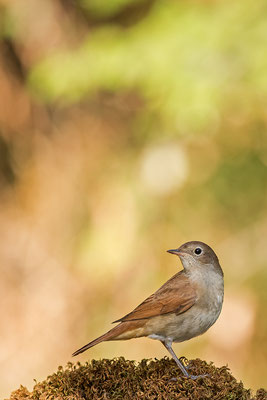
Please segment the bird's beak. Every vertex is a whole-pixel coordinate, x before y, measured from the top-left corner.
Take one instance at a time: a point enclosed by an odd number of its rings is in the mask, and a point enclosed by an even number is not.
[[[185,254],[183,253],[178,249],[180,248],[176,249],[167,250],[168,253],[174,254],[179,256]]]

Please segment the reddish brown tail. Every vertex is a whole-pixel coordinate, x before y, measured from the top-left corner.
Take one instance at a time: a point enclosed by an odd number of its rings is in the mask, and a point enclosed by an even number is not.
[[[75,351],[72,355],[73,356],[75,356],[85,351],[91,347],[92,347],[101,342],[105,340],[106,340],[105,337],[108,334],[105,334],[92,341],[87,344],[81,348]]]
[[[90,342],[84,346],[73,353],[72,356],[75,356],[98,344],[104,341],[115,339],[115,338],[126,330],[127,330],[127,324],[123,323],[116,326],[112,329],[94,340]]]

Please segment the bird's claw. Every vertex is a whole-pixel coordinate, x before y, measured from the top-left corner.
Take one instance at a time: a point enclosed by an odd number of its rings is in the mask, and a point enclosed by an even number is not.
[[[187,377],[186,378],[190,379],[195,380],[199,378],[204,378],[209,376],[209,374],[205,374],[201,375],[190,375]]]
[[[195,380],[199,378],[204,378],[209,376],[209,374],[197,375],[192,375],[188,374],[188,376],[184,375],[182,376],[183,378]],[[169,381],[169,382],[173,382],[178,381],[179,378],[175,377],[172,377]]]

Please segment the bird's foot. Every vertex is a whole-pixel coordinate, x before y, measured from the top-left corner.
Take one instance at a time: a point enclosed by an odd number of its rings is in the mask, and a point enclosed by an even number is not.
[[[193,375],[187,374],[189,375],[184,375],[182,376],[183,378],[195,380],[199,378],[204,378],[209,376],[209,374],[197,375]],[[178,381],[179,378],[173,377],[169,380],[169,382],[173,382]]]
[[[199,378],[203,378],[209,376],[208,374],[198,375],[190,375],[188,371],[188,370],[192,364],[191,360],[189,360],[185,357],[183,356],[179,358],[179,360],[185,369],[187,373],[188,374],[184,374],[184,377],[187,378],[194,380],[198,379]]]
[[[190,379],[195,380],[199,378],[202,378],[209,377],[209,374],[205,374],[201,375],[190,375],[187,377],[186,378]]]

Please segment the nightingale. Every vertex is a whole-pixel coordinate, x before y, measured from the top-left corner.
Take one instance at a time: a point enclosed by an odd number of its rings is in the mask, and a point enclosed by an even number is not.
[[[182,360],[178,358],[172,348],[172,342],[182,342],[205,333],[215,322],[221,312],[224,294],[224,284],[223,273],[218,258],[212,248],[200,241],[190,241],[176,249],[168,250],[169,253],[179,256],[183,269],[177,273],[131,312],[114,322],[119,324],[104,334],[74,352],[73,357],[104,341],[119,340],[126,340],[134,338],[145,337],[161,341],[183,373],[184,377],[194,379],[207,375],[192,375],[188,373],[188,368]]]

